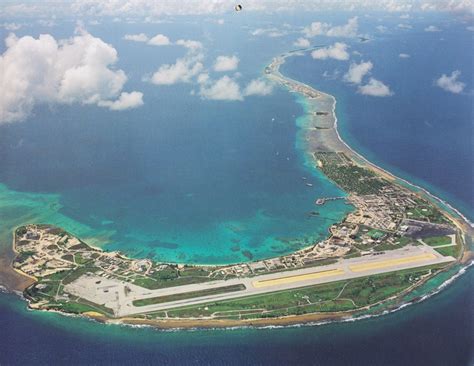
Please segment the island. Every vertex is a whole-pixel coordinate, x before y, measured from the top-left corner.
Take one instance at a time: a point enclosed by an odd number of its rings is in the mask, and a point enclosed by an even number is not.
[[[146,259],[132,259],[119,252],[109,252],[89,245],[63,229],[45,224],[28,224],[15,229],[13,240],[14,259],[11,264],[14,270],[29,279],[20,290],[31,308],[79,315],[110,323],[143,324],[166,328],[219,327],[281,325],[350,318],[363,314],[379,314],[400,305],[404,298],[435,276],[473,258],[470,246],[472,239],[472,225],[460,212],[423,189],[395,176],[370,162],[349,147],[338,134],[334,97],[281,74],[279,70],[286,58],[305,51],[296,50],[277,57],[264,70],[265,76],[303,98],[307,118],[302,128],[307,152],[317,168],[346,194],[341,197],[315,197],[315,209],[310,215],[318,215],[317,207],[335,199],[342,199],[354,209],[330,228],[327,238],[319,242],[309,243],[301,250],[274,258],[222,266],[162,263]]]

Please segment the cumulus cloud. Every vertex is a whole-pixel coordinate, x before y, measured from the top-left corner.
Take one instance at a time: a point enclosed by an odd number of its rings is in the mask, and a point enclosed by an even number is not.
[[[347,24],[340,26],[336,26],[328,30],[327,35],[326,33],[327,36],[338,37],[353,37],[357,36],[358,26],[358,17],[354,17],[350,19],[349,19]]]
[[[334,45],[314,50],[311,54],[314,59],[323,59],[332,58],[338,60],[349,60],[349,54],[347,51],[348,46],[345,43],[337,42]]]
[[[184,83],[191,82],[194,77],[201,73],[204,67],[201,61],[204,57],[200,51],[203,46],[201,42],[192,40],[185,40],[181,39],[176,42],[176,45],[184,46],[188,50],[185,56],[181,58],[178,58],[174,64],[165,64],[159,67],[159,69],[150,77],[146,77],[145,80],[157,85],[170,85],[178,83]],[[157,43],[165,44],[164,39],[167,36],[157,35]]]
[[[168,37],[162,34],[157,34],[157,35],[151,38],[148,42],[149,45],[159,46],[170,45],[171,43]]]
[[[161,66],[152,76],[150,80],[153,84],[160,85],[170,85],[182,82],[190,82],[193,77],[200,73],[203,68],[203,64],[199,62],[197,58],[188,58],[187,57],[178,59],[174,64],[166,64]]]
[[[236,81],[225,75],[216,81],[212,83],[208,86],[201,86],[200,94],[203,99],[217,100],[238,101],[242,101],[243,97],[241,92],[240,87]]]
[[[452,93],[457,94],[461,93],[464,89],[466,84],[458,80],[458,78],[461,74],[460,70],[456,70],[452,72],[450,76],[448,76],[444,74],[439,78],[436,81],[436,85],[438,86],[444,90]]]
[[[389,87],[382,82],[373,78],[370,78],[369,82],[366,84],[358,87],[358,91],[360,94],[372,96],[383,97],[390,96],[394,93],[390,91]]]
[[[406,58],[410,58],[411,56],[408,54],[404,53],[400,53],[399,56],[399,58],[406,59]]]
[[[184,47],[192,51],[196,51],[202,48],[203,46],[201,42],[193,40],[185,40],[181,39],[177,41],[176,44]]]
[[[0,122],[11,122],[25,119],[31,112],[35,105],[43,103],[56,103],[69,104],[73,103],[92,104],[112,108],[107,102],[113,102],[120,94],[127,78],[122,70],[113,68],[118,59],[117,52],[114,47],[108,44],[84,31],[81,32],[72,38],[58,41],[52,36],[48,34],[41,35],[36,39],[30,36],[26,36],[19,38],[12,34],[6,38],[6,50],[0,57],[0,67],[2,74],[0,81],[0,86],[2,93],[0,100]],[[126,93],[116,106],[128,102],[130,108],[140,105],[131,103]],[[137,102],[137,94],[131,93]]]
[[[344,76],[344,80],[351,83],[356,84],[360,84],[365,75],[369,73],[373,66],[372,62],[368,61],[369,62],[362,62],[358,64],[356,63],[351,63],[350,67],[348,71]]]
[[[426,32],[438,32],[442,30],[437,27],[433,25],[431,25],[427,27],[423,30]]]
[[[313,22],[310,26],[304,28],[302,32],[306,37],[311,38],[319,35],[323,35],[331,37],[353,37],[357,36],[358,28],[358,17],[354,17],[349,19],[345,25],[336,26],[332,27],[332,25],[328,23],[317,22]]]
[[[306,27],[303,29],[303,33],[306,37],[311,38],[320,35],[325,35],[328,30],[329,30],[331,24],[319,22],[314,22],[309,25],[311,26]]]
[[[123,38],[124,40],[136,42],[146,42],[148,41],[148,37],[146,34],[142,33],[138,34],[126,34]]]
[[[377,27],[376,25],[376,29],[380,32],[383,33],[387,31],[388,29],[387,27],[382,25],[378,25]]]
[[[300,37],[302,38],[298,38],[293,44],[295,46],[301,48],[306,48],[310,47],[310,41],[308,39],[304,38]]]
[[[271,94],[273,90],[273,85],[261,79],[254,79],[248,84],[244,90],[244,96],[258,95],[263,96]]]
[[[215,62],[214,65],[214,70],[218,72],[231,71],[237,69],[239,61],[239,58],[236,56],[223,56],[223,55],[217,57]]]
[[[134,108],[143,105],[143,93],[135,91],[130,93],[122,92],[117,100],[113,101],[99,101],[98,105],[101,106],[108,107],[112,110],[124,110]]]

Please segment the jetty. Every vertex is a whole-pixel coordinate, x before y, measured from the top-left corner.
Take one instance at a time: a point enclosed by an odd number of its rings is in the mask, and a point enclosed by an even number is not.
[[[337,196],[339,197],[330,197],[318,198],[315,202],[316,205],[324,205],[327,201],[331,201],[344,199],[345,201],[346,197],[342,196]]]

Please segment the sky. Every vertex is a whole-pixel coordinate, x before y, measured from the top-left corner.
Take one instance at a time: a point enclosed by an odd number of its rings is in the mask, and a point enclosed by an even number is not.
[[[0,101],[0,124],[21,122],[28,118],[38,104],[71,104],[94,105],[118,113],[124,110],[139,108],[144,104],[143,91],[129,88],[127,72],[116,67],[119,56],[115,46],[88,32],[87,26],[105,21],[135,22],[137,18],[144,22],[180,21],[171,17],[193,14],[208,14],[219,25],[225,24],[222,14],[234,12],[233,3],[226,0],[198,1],[191,0],[173,1],[118,0],[93,1],[87,0],[63,1],[7,1],[0,3],[0,25],[7,33],[4,50],[0,57],[0,85],[3,95]],[[466,23],[466,29],[473,31],[472,1],[460,0],[434,1],[382,0],[377,2],[366,0],[338,1],[320,0],[313,1],[247,0],[241,2],[243,9],[240,13],[263,13],[309,10],[315,11],[315,21],[292,29],[290,25],[268,26],[249,30],[249,37],[278,37],[294,35],[294,47],[307,47],[318,37],[323,36],[331,40],[326,46],[312,51],[311,55],[315,61],[333,59],[347,64],[342,80],[353,86],[358,93],[374,97],[389,97],[393,95],[390,86],[376,77],[376,66],[370,60],[352,61],[349,39],[369,36],[360,32],[361,17],[348,12],[345,22],[334,24],[317,18],[319,10],[359,10],[383,10],[391,12],[399,18],[398,30],[410,31],[412,14],[435,11],[455,12],[457,19]],[[232,53],[219,55],[210,63],[205,61],[206,46],[198,39],[172,39],[166,34],[123,34],[123,41],[141,43],[145,47],[181,47],[185,54],[171,62],[159,65],[153,73],[142,76],[142,81],[161,87],[180,83],[191,84],[196,87],[190,92],[202,99],[237,102],[249,97],[263,97],[272,93],[274,87],[268,80],[257,78],[244,83],[240,79],[238,55]],[[69,38],[59,38],[49,32],[35,37],[27,35],[18,36],[14,33],[21,29],[28,17],[33,17],[42,26],[52,26],[66,17],[76,22],[75,32]],[[447,70],[436,78],[433,85],[453,94],[467,93],[461,70]],[[424,32],[440,32],[440,25],[433,24],[425,27]],[[382,33],[388,29],[381,23],[375,31]],[[400,59],[411,57],[406,54],[399,54]]]
[[[47,14],[68,14],[96,16],[148,16],[171,15],[219,14],[233,11],[233,2],[228,0],[211,0],[207,1],[199,0],[163,0],[159,1],[145,0],[79,0],[23,1],[3,0],[0,6],[1,12],[7,16],[41,16]],[[450,11],[472,11],[473,7],[472,0],[379,0],[375,1],[371,0],[243,0],[235,2],[242,5],[245,11],[273,11],[306,10],[316,11],[325,10],[372,10],[395,11],[431,11],[435,10]]]

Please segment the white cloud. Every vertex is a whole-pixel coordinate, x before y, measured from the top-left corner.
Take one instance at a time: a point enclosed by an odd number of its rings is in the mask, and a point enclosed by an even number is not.
[[[176,42],[177,45],[180,45],[192,51],[196,51],[202,48],[203,46],[201,42],[192,40],[185,40],[181,39]]]
[[[358,92],[364,95],[374,96],[381,97],[390,96],[394,94],[390,91],[389,87],[382,82],[373,78],[370,78],[369,82],[367,84],[359,86],[358,88]]]
[[[400,19],[409,19],[412,17],[408,14],[402,14],[401,16],[400,14]]]
[[[461,93],[463,91],[466,84],[460,81],[458,81],[458,77],[462,74],[459,70],[456,70],[452,72],[450,76],[443,74],[440,78],[436,80],[436,85],[446,91],[457,94]]]
[[[162,34],[157,34],[157,35],[151,38],[148,42],[149,45],[160,46],[169,45],[171,44],[169,38],[166,36]]]
[[[243,97],[241,93],[239,85],[232,79],[229,76],[225,75],[209,86],[202,86],[200,90],[200,94],[203,99],[219,100],[238,101],[242,101]]]
[[[203,64],[195,58],[188,58],[186,57],[178,59],[175,64],[166,64],[161,66],[152,76],[150,80],[153,84],[160,85],[171,85],[176,83],[185,82],[190,82],[192,77],[193,77],[200,73],[203,68]]]
[[[336,26],[332,27],[330,23],[314,22],[309,26],[304,28],[302,32],[306,37],[311,38],[320,35],[325,35],[331,37],[353,37],[357,36],[358,26],[358,17],[354,17],[349,19],[345,25]]]
[[[35,105],[45,103],[55,103],[68,104],[73,103],[94,104],[111,108],[111,105],[103,105],[104,102],[113,101],[121,92],[127,78],[122,70],[113,68],[118,59],[116,50],[110,45],[84,31],[80,31],[75,37],[58,41],[52,36],[48,34],[41,35],[36,39],[30,36],[26,36],[19,38],[12,34],[6,38],[6,50],[0,57],[0,67],[2,74],[0,81],[0,89],[2,93],[0,100],[0,122],[11,122],[25,119],[31,112]]]
[[[202,84],[206,83],[209,79],[209,74],[207,73],[203,73],[199,74],[197,78],[197,82],[200,84]]]
[[[272,27],[270,28],[257,28],[249,33],[253,36],[262,36],[266,35],[266,36],[275,38],[276,37],[280,37],[285,35],[288,33],[285,31],[279,30],[278,28]]]
[[[356,63],[351,63],[350,67],[348,71],[344,76],[344,80],[348,82],[356,84],[360,84],[361,83],[364,76],[369,73],[373,66],[372,62],[368,61],[369,62],[362,62],[358,64]]]
[[[146,42],[148,41],[148,37],[146,34],[142,33],[138,34],[127,34],[122,38],[125,40],[136,42]]]
[[[376,29],[380,32],[383,33],[387,31],[388,29],[387,27],[382,25],[378,25],[377,27],[376,25]]]
[[[13,23],[3,23],[1,26],[7,30],[10,31],[14,31],[20,29],[22,25],[21,24]]]
[[[312,22],[309,27],[305,27],[303,30],[303,33],[306,37],[311,38],[320,35],[324,35],[330,28],[330,24],[326,23],[318,22]]]
[[[225,20],[221,18],[222,19],[218,19],[217,22],[217,24],[222,25],[225,23]]]
[[[0,13],[6,18],[13,17],[54,15],[61,16],[99,16],[132,18],[162,18],[169,15],[192,15],[213,14],[234,13],[233,4],[229,4],[229,0],[217,0],[207,1],[185,0],[176,1],[168,0],[157,1],[143,0],[55,0],[53,6],[47,1],[18,0],[0,2]],[[294,10],[303,11],[340,11],[344,3],[347,10],[376,10],[396,12],[425,11],[443,11],[472,12],[472,0],[451,0],[447,1],[433,0],[416,1],[412,0],[380,0],[376,1],[362,0],[340,1],[318,0],[308,0],[304,1],[298,0],[246,0],[244,6],[245,13],[257,11],[265,11],[269,12]]]
[[[474,31],[474,26],[470,26],[466,27],[466,29],[470,31]]]
[[[353,37],[357,36],[358,26],[358,17],[354,17],[350,19],[349,19],[347,24],[340,26],[336,26],[327,31],[327,36],[340,37]]]
[[[239,58],[236,56],[223,56],[223,55],[217,57],[215,62],[214,65],[214,70],[218,72],[231,71],[237,69],[239,61]]]
[[[143,105],[143,93],[135,91],[130,93],[122,92],[117,100],[113,101],[101,101],[97,104],[100,106],[108,107],[112,110],[123,110],[135,108]]]
[[[397,25],[399,27],[397,28],[404,29],[412,29],[412,26],[409,24],[407,24],[401,23]]]
[[[188,49],[187,53],[184,57],[177,59],[174,64],[165,64],[159,67],[159,69],[149,77],[144,77],[145,80],[157,85],[170,85],[178,83],[185,83],[189,82],[202,71],[204,67],[201,61],[204,57],[200,51],[203,46],[201,42],[192,40],[186,40],[180,39],[175,43]],[[157,43],[165,43],[167,37],[162,35],[158,35],[153,38],[157,38]]]
[[[406,58],[410,58],[411,56],[408,54],[404,53],[400,53],[399,56],[399,58],[406,59]]]
[[[293,44],[295,46],[301,48],[306,48],[310,47],[310,41],[308,39],[304,38],[300,37],[302,38],[298,38]]]
[[[273,85],[261,79],[254,79],[248,84],[244,90],[244,96],[258,95],[263,96],[271,94],[273,90]]]
[[[318,49],[313,51],[311,54],[314,59],[323,59],[332,58],[338,60],[349,60],[349,54],[347,51],[348,46],[345,43],[337,42],[334,45],[323,48]]]
[[[427,27],[423,30],[426,32],[438,32],[442,30],[437,27],[433,25],[431,25]]]

